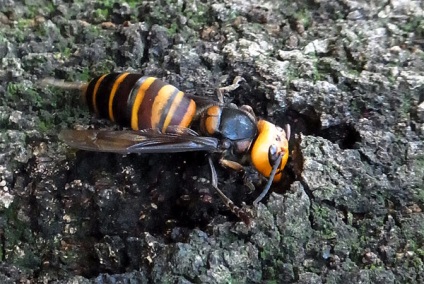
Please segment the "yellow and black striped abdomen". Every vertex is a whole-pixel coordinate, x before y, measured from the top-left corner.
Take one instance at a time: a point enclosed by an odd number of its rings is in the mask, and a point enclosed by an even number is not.
[[[102,118],[107,118],[125,127],[130,127],[134,130],[152,128],[156,128],[165,132],[168,126],[175,126],[188,127],[190,124],[196,112],[196,106],[195,102],[187,97],[179,90],[175,87],[153,77],[147,77],[140,74],[122,73],[111,73],[95,78],[88,84],[85,95],[86,101],[90,111],[95,113]]]

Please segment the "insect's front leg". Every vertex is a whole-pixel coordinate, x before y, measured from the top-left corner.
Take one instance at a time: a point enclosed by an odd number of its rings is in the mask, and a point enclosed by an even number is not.
[[[218,180],[215,168],[212,160],[210,155],[208,159],[211,171],[211,177],[212,185],[216,191],[227,208],[243,221],[248,227],[250,226],[252,217],[253,217],[252,213],[248,207],[244,206],[241,208],[235,205],[233,201],[230,199],[219,189],[218,184]]]
[[[244,178],[243,176],[243,181],[244,185],[248,187],[250,191],[251,192],[255,191],[255,187],[253,182],[252,181],[251,177],[246,170],[246,167],[239,163],[238,162],[226,159],[223,156],[219,161],[220,165],[225,168],[234,170],[235,171],[239,172],[243,172]]]

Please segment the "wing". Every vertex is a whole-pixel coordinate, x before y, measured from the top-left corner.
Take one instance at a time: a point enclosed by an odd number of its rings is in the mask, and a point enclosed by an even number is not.
[[[180,130],[170,133],[161,133],[157,130],[153,129],[146,129],[148,130],[138,131],[127,130],[119,131],[97,130],[64,130],[59,133],[59,138],[71,147],[83,150],[91,151],[119,153],[123,154],[130,153],[170,153],[194,151],[207,151],[212,152],[218,150],[218,138],[198,136],[196,132],[190,129]]]

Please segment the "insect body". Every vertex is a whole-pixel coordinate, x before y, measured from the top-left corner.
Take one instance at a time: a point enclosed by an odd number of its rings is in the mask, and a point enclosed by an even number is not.
[[[280,180],[288,157],[288,141],[290,134],[289,125],[285,130],[265,120],[258,120],[249,106],[236,107],[214,102],[196,113],[196,96],[188,96],[173,86],[165,83],[157,78],[128,73],[111,73],[98,77],[87,83],[69,83],[58,81],[54,79],[45,79],[42,83],[72,89],[80,89],[91,112],[96,113],[99,117],[108,119],[132,130],[122,131],[84,130],[63,130],[60,135],[61,139],[73,147],[86,150],[122,153],[152,153],[196,151],[222,152],[221,164],[236,169],[244,169],[237,161],[228,160],[228,156],[249,156],[251,163],[263,176],[269,179],[268,183],[260,197],[253,203],[257,204],[263,197],[272,183]],[[205,136],[199,136],[196,132],[189,128],[193,121],[199,121],[199,130]],[[213,174],[216,181],[216,172],[212,169]],[[217,189],[217,181],[212,182]],[[223,199],[231,207],[230,201]]]
[[[143,76],[139,74],[121,73],[111,73],[95,78],[86,86],[85,95],[86,102],[91,112],[95,113],[102,118],[107,118],[114,122],[125,127],[129,127],[135,130],[154,128],[166,132],[168,126],[178,126],[184,128],[189,126],[195,114],[196,108],[195,102],[178,89],[156,78]]]

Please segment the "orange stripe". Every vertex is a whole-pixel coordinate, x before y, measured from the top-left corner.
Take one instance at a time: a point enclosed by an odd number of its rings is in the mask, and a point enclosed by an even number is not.
[[[193,119],[194,116],[196,111],[196,104],[194,100],[190,100],[190,102],[189,107],[188,107],[186,112],[179,125],[181,127],[188,127]]]
[[[212,135],[217,131],[219,126],[221,113],[222,113],[222,109],[218,106],[212,106],[207,109],[206,117],[204,121],[204,125],[207,134]]]
[[[170,85],[164,85],[159,91],[153,103],[152,107],[152,111],[151,122],[152,128],[156,128],[160,125],[159,124],[161,118],[162,112],[165,106],[170,98],[171,94],[175,91],[175,87],[174,87]]]
[[[162,132],[165,132],[173,117],[184,96],[184,93],[180,91],[179,91],[176,96],[169,110],[163,125]]]
[[[96,101],[97,95],[97,93],[100,85],[103,80],[108,74],[106,74],[102,76],[97,80],[93,93],[92,101],[93,109],[96,115],[99,115]]]
[[[145,92],[156,79],[157,78],[152,77],[148,77],[142,84],[139,89],[135,100],[133,106],[131,114],[131,128],[134,130],[139,130],[138,125],[139,125],[138,120],[138,115],[139,109],[145,95]]]
[[[129,74],[130,73],[122,73],[122,74],[118,76],[114,83],[109,97],[108,110],[109,117],[112,122],[116,122],[115,121],[113,113],[113,100],[115,95],[118,88],[122,82]]]

